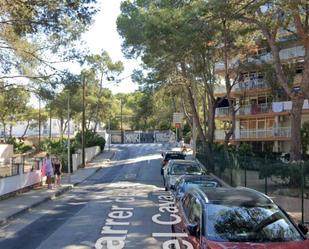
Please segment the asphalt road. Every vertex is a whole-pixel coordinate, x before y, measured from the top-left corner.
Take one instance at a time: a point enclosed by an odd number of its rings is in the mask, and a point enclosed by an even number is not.
[[[166,149],[166,145],[154,144],[141,144],[137,145],[120,145],[116,147],[118,151],[114,160],[82,184],[58,198],[48,202],[36,208],[0,229],[0,249],[53,249],[62,248],[69,249],[108,248],[119,249],[124,248],[145,249],[168,248],[172,237],[170,223],[173,219],[172,212],[167,211],[172,199],[168,192],[164,192],[162,179],[160,172],[161,151]]]

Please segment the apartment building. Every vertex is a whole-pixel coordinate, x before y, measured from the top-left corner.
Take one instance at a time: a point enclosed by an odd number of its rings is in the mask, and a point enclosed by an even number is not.
[[[252,144],[253,148],[260,151],[286,152],[290,152],[291,130],[291,123],[290,119],[292,103],[282,89],[271,87],[263,72],[253,70],[251,71],[242,73],[240,78],[232,88],[231,95],[233,99],[236,118],[235,130],[232,139],[229,141],[233,144],[239,144],[243,142]],[[295,62],[300,67],[295,67],[295,76],[293,82],[295,92],[298,89],[302,71],[301,64],[301,59],[305,53],[303,47],[294,44],[281,50],[280,55],[282,62]],[[215,142],[223,142],[225,137],[226,129],[232,121],[232,117],[229,106],[227,101],[223,100],[216,109],[216,121]],[[248,58],[248,62],[259,64],[272,62],[272,57],[270,52],[265,52]],[[309,120],[309,103],[307,98],[303,106],[302,123]],[[226,94],[225,87],[219,85],[215,91],[216,98],[223,98]],[[216,73],[223,76],[223,64],[216,64]],[[233,67],[237,66],[234,61]]]

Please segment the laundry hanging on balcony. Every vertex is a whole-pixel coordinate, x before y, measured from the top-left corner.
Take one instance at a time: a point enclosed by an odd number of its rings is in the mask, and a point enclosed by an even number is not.
[[[282,112],[284,108],[284,106],[283,102],[276,102],[272,103],[272,108],[273,112]]]

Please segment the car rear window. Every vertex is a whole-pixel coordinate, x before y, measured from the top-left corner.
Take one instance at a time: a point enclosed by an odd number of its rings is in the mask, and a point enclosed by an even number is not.
[[[203,172],[202,168],[197,164],[173,164],[173,165],[171,169],[171,174],[175,175],[179,175],[196,174],[202,174]]]
[[[299,232],[282,211],[275,206],[230,206],[211,204],[207,206],[206,233],[209,240],[221,242],[250,242],[254,243],[277,242],[299,241],[303,239]]]

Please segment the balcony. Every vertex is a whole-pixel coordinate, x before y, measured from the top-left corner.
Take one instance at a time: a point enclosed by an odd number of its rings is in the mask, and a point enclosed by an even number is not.
[[[215,140],[224,140],[225,138],[225,131],[223,130],[215,130]]]
[[[230,113],[230,108],[228,107],[219,107],[221,108],[216,108],[216,112],[215,116],[218,117],[230,116],[231,112]]]
[[[262,104],[256,104],[241,106],[238,111],[238,115],[253,115],[265,113],[269,113],[272,112],[272,104],[270,103],[264,103]]]
[[[291,136],[291,128],[289,127],[277,127],[279,128],[260,129],[249,129],[243,130],[245,129],[240,130],[240,139],[256,139],[275,138],[290,138]]]
[[[263,78],[247,79],[247,78],[242,82],[240,82],[235,85],[233,89],[233,90],[237,92],[241,91],[256,90],[260,89],[264,89],[268,88],[268,86],[264,80]]]
[[[305,51],[303,46],[294,46],[296,47],[288,48],[280,50],[279,55],[281,60],[287,60],[300,57],[304,57],[305,55]],[[248,58],[248,61],[251,62],[257,63],[268,62],[272,62],[273,60],[272,54],[270,53],[265,53],[265,54]]]

